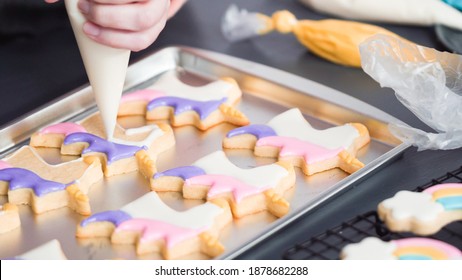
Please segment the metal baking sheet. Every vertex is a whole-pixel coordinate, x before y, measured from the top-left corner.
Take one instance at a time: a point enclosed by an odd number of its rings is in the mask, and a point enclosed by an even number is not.
[[[265,123],[274,116],[290,108],[298,107],[313,126],[320,129],[349,122],[360,122],[368,126],[372,139],[371,143],[359,152],[358,157],[367,166],[350,176],[338,169],[328,171],[307,177],[297,168],[297,185],[285,194],[291,205],[290,213],[279,220],[266,211],[235,220],[223,230],[220,240],[227,249],[218,259],[230,259],[243,252],[296,218],[313,209],[328,198],[353,185],[402,153],[408,147],[398,142],[388,131],[387,122],[399,122],[395,118],[369,105],[330,88],[297,76],[248,61],[208,51],[183,47],[170,47],[162,50],[129,67],[125,87],[126,92],[145,87],[153,83],[159,75],[168,70],[176,70],[183,81],[197,86],[224,76],[236,78],[244,93],[242,99],[237,107],[248,116],[252,123]],[[75,239],[76,225],[84,218],[66,207],[35,216],[28,205],[20,208],[21,227],[11,232],[0,235],[0,259],[18,255],[55,238],[61,242],[65,254],[71,259],[161,259],[159,254],[135,255],[134,245],[112,245],[108,239]],[[1,158],[28,142],[30,135],[42,127],[55,122],[80,120],[96,111],[90,87],[85,86],[67,94],[61,99],[38,109],[21,120],[3,128],[0,132]],[[176,146],[160,155],[157,163],[158,171],[189,164],[211,152],[221,149],[221,142],[227,131],[235,127],[228,124],[222,124],[202,132],[190,126],[174,129]],[[137,173],[107,178],[93,186],[89,193],[93,213],[118,208],[150,191],[148,181]],[[224,150],[231,161],[243,169],[276,162],[274,159],[255,157],[250,150]],[[183,210],[204,203],[200,200],[184,200],[179,193],[158,193],[166,203],[177,210]],[[45,160],[53,165],[73,158],[60,156],[58,149],[37,149]],[[119,118],[120,125],[127,127],[135,127],[146,123],[143,117]],[[188,256],[184,258],[207,258],[199,254]],[[0,197],[0,204],[7,202],[7,197]]]

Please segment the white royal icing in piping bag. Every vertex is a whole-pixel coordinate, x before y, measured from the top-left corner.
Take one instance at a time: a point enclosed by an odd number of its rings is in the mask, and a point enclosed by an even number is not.
[[[97,105],[100,110],[108,141],[112,139],[116,121],[117,113],[122,92],[130,54],[130,50],[121,49],[117,49],[97,43],[83,33],[82,26],[86,20],[77,7],[78,0],[65,0],[66,7],[85,67],[89,81],[92,87]]]

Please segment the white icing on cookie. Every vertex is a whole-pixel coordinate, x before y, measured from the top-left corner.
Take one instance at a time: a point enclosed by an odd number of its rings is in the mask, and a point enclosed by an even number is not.
[[[64,254],[62,250],[61,246],[58,240],[54,239],[40,246],[25,253],[21,255],[17,256],[17,258],[27,260],[67,260],[67,258]]]
[[[397,259],[393,254],[397,247],[394,243],[390,242],[385,242],[375,237],[367,237],[360,242],[354,244],[350,244],[346,246],[342,249],[342,253],[343,259],[348,260],[395,260]]]
[[[193,165],[201,168],[208,174],[221,175],[225,175],[233,177],[249,185],[254,186],[260,189],[270,187],[274,187],[280,180],[288,175],[288,170],[277,164],[272,164],[249,169],[241,169],[230,162],[223,151],[216,151],[196,161]]]
[[[353,143],[356,138],[360,136],[357,130],[352,126],[347,124],[342,126],[338,126],[322,130],[318,130],[312,127],[306,120],[298,108],[293,108],[275,117],[267,123],[279,136],[292,137],[318,145],[325,148],[332,149],[343,147],[344,149],[348,149]]]
[[[149,125],[147,126],[140,127],[136,128],[133,128],[125,130],[125,135],[129,136],[147,132],[150,131],[149,135],[144,139],[140,141],[134,141],[117,138],[113,137],[112,142],[120,144],[136,146],[142,147],[143,146],[150,147],[154,140],[160,137],[164,134],[163,130],[156,125]]]
[[[223,98],[229,98],[228,94],[227,94],[232,87],[232,84],[221,80],[217,80],[213,82],[207,84],[203,86],[197,87],[188,85],[180,81],[177,77],[174,71],[170,71],[163,75],[154,85],[149,88],[156,90],[164,92],[167,96],[171,96],[190,99],[198,101],[204,101],[219,100]]]
[[[208,202],[185,211],[181,212],[175,210],[166,205],[155,192],[151,192],[126,205],[120,209],[133,217],[131,218],[143,218],[156,220],[187,228],[199,229],[204,227],[208,228],[212,226],[216,217],[225,211],[216,205]]]
[[[151,132],[151,131],[156,129],[160,129],[157,125],[151,124],[153,125],[148,125],[134,128],[130,128],[125,130],[125,134],[129,136],[143,133]]]
[[[417,219],[421,221],[430,221],[436,219],[440,213],[444,212],[444,207],[440,204],[433,201],[432,196],[433,195],[423,192],[400,191],[391,198],[384,200],[382,203],[383,206],[391,211],[392,217],[399,220],[413,218]]]

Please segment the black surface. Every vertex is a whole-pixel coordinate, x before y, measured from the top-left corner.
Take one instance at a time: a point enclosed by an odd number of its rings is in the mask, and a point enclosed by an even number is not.
[[[438,25],[435,27],[435,31],[439,40],[452,51],[459,54],[462,54],[462,31],[450,28],[443,25]]]
[[[156,42],[147,50],[133,54],[131,60],[135,61],[163,47],[174,45],[184,45],[217,51],[263,64],[290,72],[337,89],[373,105],[416,127],[426,128],[421,122],[398,102],[390,89],[383,89],[360,69],[339,66],[325,61],[313,55],[298,43],[292,35],[272,34],[248,41],[231,44],[224,39],[220,31],[220,21],[225,10],[232,3],[236,3],[239,7],[268,14],[281,9],[288,9],[300,19],[319,19],[325,17],[309,10],[294,0],[217,1],[203,0],[190,0],[176,16],[169,21],[165,29]],[[40,29],[31,36],[22,36],[16,40],[0,41],[0,94],[3,102],[0,102],[0,125],[4,125],[34,109],[87,82],[86,77],[77,47],[69,23],[64,21],[55,27],[36,25]],[[403,157],[349,191],[325,204],[314,212],[296,221],[274,236],[239,257],[246,259],[279,259],[282,253],[294,243],[301,242],[361,213],[374,209],[381,200],[391,196],[399,189],[410,189],[462,164],[462,150],[417,152],[412,149],[404,153]],[[446,50],[437,41],[433,28],[412,27],[391,25],[381,25],[394,32],[419,44],[441,50]],[[61,16],[62,10],[56,9],[55,16]],[[0,19],[0,28],[8,23]]]

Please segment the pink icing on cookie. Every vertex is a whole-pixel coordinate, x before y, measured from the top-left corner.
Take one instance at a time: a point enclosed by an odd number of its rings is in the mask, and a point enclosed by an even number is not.
[[[399,240],[392,240],[391,242],[395,244],[398,248],[413,247],[432,247],[437,249],[446,254],[450,258],[458,258],[462,257],[461,252],[456,248],[446,243],[440,241],[427,238],[406,238]]]
[[[63,134],[66,136],[73,133],[80,132],[86,132],[86,129],[80,125],[75,123],[66,122],[64,123],[60,123],[48,126],[40,130],[39,133],[44,134]]]
[[[336,156],[344,149],[342,148],[332,149],[332,150],[301,140],[295,138],[279,136],[271,136],[262,138],[257,141],[256,146],[268,146],[277,147],[281,148],[280,152],[280,156],[302,156],[307,164],[311,164],[322,161],[327,160]]]
[[[270,188],[271,187],[258,188],[254,186],[249,185],[241,181],[229,176],[223,175],[200,175],[187,179],[185,183],[185,187],[191,187],[194,185],[200,185],[211,186],[208,192],[208,198],[212,198],[224,193],[231,192],[236,202],[240,202],[244,198],[248,196],[260,193]]]
[[[452,183],[448,183],[450,184],[442,184],[436,185],[425,190],[423,192],[431,194],[442,189],[457,189],[462,187],[462,184]]]
[[[179,227],[174,225],[159,221],[147,219],[131,219],[121,223],[116,229],[116,232],[123,231],[134,231],[141,232],[140,242],[145,242],[154,241],[160,239],[164,239],[168,248],[170,248],[174,246],[180,242],[196,236],[205,230],[205,228],[195,229]]]
[[[6,161],[0,160],[0,170],[7,168],[11,168],[12,166],[8,163]]]
[[[142,89],[144,90],[139,90],[134,92],[123,95],[121,99],[121,103],[131,102],[138,101],[143,101],[148,102],[156,98],[162,97],[166,94],[162,92],[157,90],[147,89]]]

